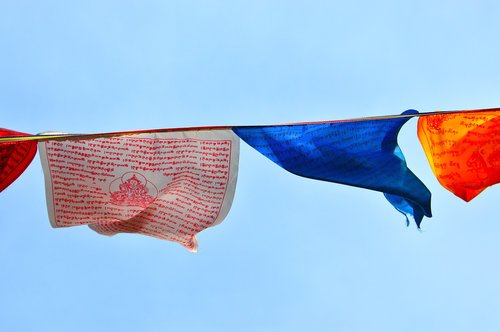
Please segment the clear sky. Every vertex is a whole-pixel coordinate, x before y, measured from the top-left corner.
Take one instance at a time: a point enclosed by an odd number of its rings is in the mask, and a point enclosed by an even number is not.
[[[416,138],[416,119],[404,126],[399,141],[410,167],[432,192],[433,218],[424,218],[421,231],[405,225],[404,218],[377,192],[301,178],[284,171],[242,142],[238,185],[232,209],[223,224],[199,234],[200,253],[192,254],[177,244],[137,235],[100,236],[86,227],[52,229],[47,216],[42,172],[38,156],[22,177],[0,194],[0,331],[462,331],[498,331],[500,327],[500,225],[498,215],[500,187],[491,187],[467,204],[442,188],[434,177]],[[282,1],[264,0],[242,1],[44,1],[0,0],[0,127],[31,133],[53,130],[80,133],[204,125],[257,124],[325,120],[400,113],[409,108],[425,111],[500,107],[500,5],[498,1]]]

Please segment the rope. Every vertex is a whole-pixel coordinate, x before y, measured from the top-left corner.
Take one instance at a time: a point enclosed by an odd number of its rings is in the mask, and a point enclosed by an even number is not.
[[[187,131],[229,130],[233,128],[263,127],[278,126],[292,126],[310,124],[325,124],[332,123],[353,122],[381,120],[403,118],[407,118],[460,113],[476,113],[500,111],[500,108],[491,108],[489,109],[465,110],[437,111],[414,114],[391,115],[355,118],[342,120],[333,120],[309,122],[302,122],[266,125],[221,126],[204,126],[196,127],[174,128],[151,129],[147,130],[139,130],[112,132],[88,134],[45,133],[35,135],[17,136],[6,136],[0,137],[0,143],[5,142],[36,141],[65,140],[83,140],[123,136],[143,134],[146,133],[159,133]]]

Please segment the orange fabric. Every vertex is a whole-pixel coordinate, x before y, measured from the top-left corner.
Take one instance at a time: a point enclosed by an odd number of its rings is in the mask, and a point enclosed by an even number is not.
[[[491,109],[478,112],[468,112],[423,116],[418,119],[418,137],[433,171],[439,182],[447,189],[467,202],[471,200],[488,187],[500,182],[500,109]]]

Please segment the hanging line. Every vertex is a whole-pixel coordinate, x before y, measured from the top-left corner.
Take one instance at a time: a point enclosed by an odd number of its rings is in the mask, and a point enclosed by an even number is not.
[[[122,136],[143,134],[146,133],[163,133],[168,132],[191,131],[229,130],[233,128],[263,127],[284,126],[295,126],[309,124],[325,124],[332,123],[355,122],[403,118],[408,118],[435,115],[439,115],[459,113],[476,113],[496,111],[500,111],[500,108],[490,108],[486,109],[462,110],[441,111],[437,111],[414,114],[389,115],[381,116],[364,117],[340,120],[332,120],[308,122],[301,122],[266,125],[247,125],[225,126],[205,126],[177,128],[169,128],[142,130],[138,130],[111,132],[88,134],[74,134],[50,132],[24,136],[8,136],[0,137],[0,143],[5,142],[34,141],[65,140],[82,140]]]

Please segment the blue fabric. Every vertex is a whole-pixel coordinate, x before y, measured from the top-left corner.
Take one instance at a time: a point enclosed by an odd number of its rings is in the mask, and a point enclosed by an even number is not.
[[[233,131],[243,140],[267,157],[285,169],[297,175],[309,178],[339,183],[383,192],[390,203],[408,218],[413,218],[419,228],[423,216],[432,217],[430,204],[431,194],[422,182],[408,169],[403,155],[397,143],[397,137],[401,128],[411,117],[358,121],[274,126],[234,127]],[[417,111],[409,110],[402,114],[417,114]]]

